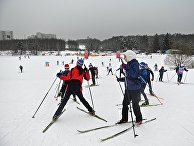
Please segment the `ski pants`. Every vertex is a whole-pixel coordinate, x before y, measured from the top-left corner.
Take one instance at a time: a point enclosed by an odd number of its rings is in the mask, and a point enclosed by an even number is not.
[[[159,77],[159,81],[162,81],[163,79],[163,73],[160,73]]]
[[[61,102],[62,102],[66,89],[67,85],[65,84],[63,84],[60,90],[61,94],[62,92],[61,97]],[[76,96],[77,95],[73,94],[73,97],[76,98]]]
[[[142,121],[142,116],[139,104],[140,98],[140,90],[125,90],[125,92],[123,101],[122,105],[123,103],[122,114],[122,120],[128,121],[128,113],[129,107],[127,106],[131,103],[129,102],[132,101],[132,105],[133,111],[135,115],[136,119],[137,122]]]
[[[69,90],[67,90],[67,91],[64,98],[63,99],[56,112],[55,113],[56,116],[59,116],[61,113],[64,107],[69,99],[71,95],[72,94],[78,95],[77,96],[82,103],[88,110],[89,112],[93,111],[92,107],[90,106],[88,102],[87,102],[83,96],[82,92],[80,91],[73,92]]]
[[[92,75],[92,79],[93,85],[96,85],[95,79],[95,75]]]
[[[149,89],[150,94],[153,94],[152,87],[150,79],[147,83],[148,83]]]
[[[146,87],[146,84],[142,84],[141,87],[140,91],[141,93],[144,97],[145,101],[149,101],[148,100],[147,96],[144,91]]]
[[[178,77],[177,82],[181,82],[183,74],[178,74]]]

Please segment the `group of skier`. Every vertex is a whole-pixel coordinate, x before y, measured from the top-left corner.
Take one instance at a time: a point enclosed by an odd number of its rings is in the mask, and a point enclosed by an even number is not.
[[[121,120],[116,123],[120,124],[128,122],[128,113],[129,107],[134,109],[133,110],[135,117],[135,121],[138,125],[142,123],[142,115],[139,103],[141,99],[141,93],[146,101],[142,105],[144,106],[149,105],[149,101],[144,91],[147,85],[149,87],[149,91],[151,95],[155,95],[153,92],[151,83],[154,79],[154,75],[153,71],[149,68],[148,64],[144,62],[139,63],[136,58],[136,54],[133,50],[129,50],[124,53],[124,59],[126,63],[122,62],[122,63],[117,71],[121,71],[119,77],[116,76],[118,82],[125,82],[125,88],[124,97],[122,105],[123,105],[122,112],[122,116]],[[53,117],[54,121],[58,119],[71,95],[73,95],[74,100],[76,100],[76,95],[83,104],[88,110],[89,114],[93,116],[95,115],[95,111],[84,98],[82,92],[82,85],[83,79],[89,81],[91,72],[92,85],[96,85],[96,78],[98,78],[98,68],[94,66],[90,63],[89,66],[89,70],[84,64],[84,59],[78,59],[75,67],[69,70],[69,65],[65,63],[65,71],[57,73],[57,77],[63,80],[63,84],[59,93],[59,96],[61,96],[61,102],[58,108]],[[189,71],[182,65],[176,67],[176,72],[178,76],[178,82],[181,82],[183,71]],[[163,81],[163,75],[167,70],[162,66],[159,72],[159,81]],[[111,63],[109,63],[108,72],[107,76],[111,71],[112,73],[112,68]],[[155,65],[155,71],[158,71],[156,63]],[[130,103],[132,100],[132,107],[131,107]]]

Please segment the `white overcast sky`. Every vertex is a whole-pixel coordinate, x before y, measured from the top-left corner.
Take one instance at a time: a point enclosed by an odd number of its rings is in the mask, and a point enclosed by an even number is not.
[[[96,38],[102,40],[113,36],[124,35],[150,35],[170,33],[194,34],[194,0],[0,0],[0,30],[12,30],[14,33],[14,38],[24,38],[30,35],[36,34],[37,32],[57,34],[57,38],[68,39],[76,39],[85,38],[88,36],[92,38]]]

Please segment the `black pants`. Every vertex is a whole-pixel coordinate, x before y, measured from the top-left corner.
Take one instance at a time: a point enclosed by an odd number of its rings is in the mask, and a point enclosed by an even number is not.
[[[144,91],[146,87],[146,84],[142,84],[141,87],[140,91],[141,93],[144,97],[145,101],[149,101],[148,100],[147,96]]]
[[[180,82],[181,82],[183,74],[178,74],[178,78],[177,81]]]
[[[160,73],[159,80],[160,81],[164,80],[163,79],[163,73]]]
[[[63,100],[66,89],[67,85],[65,84],[63,84],[60,90],[61,94],[62,92],[61,97],[61,103],[62,101]],[[76,98],[76,96],[77,95],[73,94],[73,97]]]
[[[133,111],[135,115],[136,119],[137,122],[142,121],[142,116],[139,104],[140,98],[140,90],[125,90],[125,92],[123,101],[122,105],[123,103],[122,114],[122,120],[128,121],[128,113],[129,107],[127,106],[131,103],[129,102],[132,101],[132,105]]]
[[[92,75],[92,79],[93,85],[96,85],[95,79],[95,75]]]
[[[149,88],[150,95],[151,94],[153,94],[151,82],[149,79],[148,82],[147,81]]]
[[[112,69],[109,69],[108,71],[108,75],[107,73],[108,76],[111,71],[112,75],[113,75]]]
[[[89,111],[93,111],[92,107],[90,106],[88,102],[87,102],[83,96],[82,92],[81,91],[77,91],[73,92],[71,90],[67,90],[67,91],[64,98],[63,99],[56,112],[55,113],[56,116],[59,116],[61,113],[64,107],[69,99],[71,95],[72,94],[73,94],[77,95],[79,99],[82,103],[88,110]]]

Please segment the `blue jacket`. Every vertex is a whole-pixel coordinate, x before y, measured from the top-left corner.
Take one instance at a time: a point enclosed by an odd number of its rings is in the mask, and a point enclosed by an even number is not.
[[[130,61],[125,65],[123,65],[123,67],[126,73],[127,87],[125,87],[129,90],[139,90],[141,88],[141,84],[139,79],[138,79],[140,75],[139,63],[138,62],[136,59],[134,59]],[[125,81],[125,78],[121,78],[120,82],[121,81]]]

